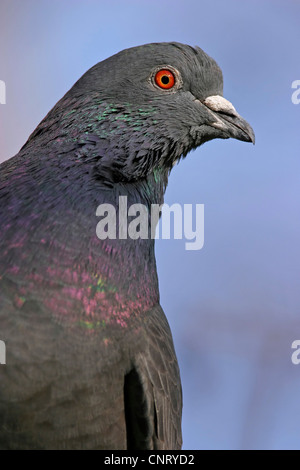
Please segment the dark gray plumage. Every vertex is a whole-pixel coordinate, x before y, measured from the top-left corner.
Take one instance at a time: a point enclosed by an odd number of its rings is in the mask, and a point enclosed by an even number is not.
[[[255,140],[252,129],[236,112],[232,105],[222,97],[222,74],[217,64],[200,49],[176,43],[158,43],[126,50],[98,64],[87,72],[49,113],[16,156],[0,166],[0,338],[7,344],[7,366],[0,366],[0,449],[7,449],[179,449],[181,445],[181,415],[182,403],[180,377],[170,329],[160,305],[153,240],[99,240],[96,236],[96,207],[102,203],[112,203],[118,211],[118,196],[127,195],[129,205],[138,202],[150,207],[153,203],[161,204],[172,165],[192,149],[213,138],[234,138],[250,142]],[[156,73],[161,70],[168,70],[174,85],[164,75],[160,86]]]

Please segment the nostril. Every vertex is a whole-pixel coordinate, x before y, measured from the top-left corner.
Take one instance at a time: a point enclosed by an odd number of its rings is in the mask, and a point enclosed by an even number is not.
[[[220,111],[219,110],[218,115],[223,116],[228,116],[232,118],[237,118],[238,116],[239,115],[235,112],[228,110],[229,111],[225,110],[227,111]]]

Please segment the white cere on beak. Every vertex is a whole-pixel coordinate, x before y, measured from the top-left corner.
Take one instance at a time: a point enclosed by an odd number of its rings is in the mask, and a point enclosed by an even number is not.
[[[231,102],[227,100],[223,97],[219,95],[213,95],[215,96],[210,96],[206,98],[203,102],[203,104],[213,111],[220,112],[222,112],[236,115],[237,113],[234,107]]]

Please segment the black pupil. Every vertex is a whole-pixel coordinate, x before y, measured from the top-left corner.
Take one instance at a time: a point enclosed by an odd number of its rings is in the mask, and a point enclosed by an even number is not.
[[[169,84],[170,80],[168,76],[166,75],[164,76],[163,76],[161,80],[164,85],[165,85]]]

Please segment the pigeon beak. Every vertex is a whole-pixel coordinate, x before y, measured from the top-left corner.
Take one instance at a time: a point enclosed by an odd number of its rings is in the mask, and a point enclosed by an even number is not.
[[[243,141],[255,143],[255,135],[253,130],[249,123],[238,114],[231,102],[230,102],[220,95],[208,96],[202,103],[210,110],[212,111],[216,120],[208,124],[226,133],[230,137]]]

